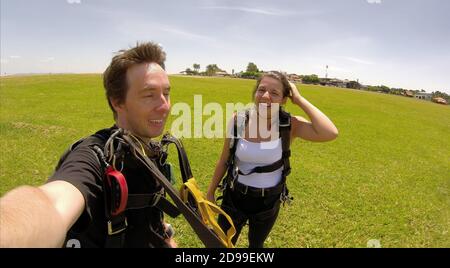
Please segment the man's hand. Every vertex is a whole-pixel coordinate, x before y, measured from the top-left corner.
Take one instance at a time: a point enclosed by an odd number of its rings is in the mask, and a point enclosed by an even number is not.
[[[291,87],[291,95],[289,97],[293,103],[297,104],[300,100],[301,96],[298,89],[297,88],[294,83],[290,82],[289,83]]]
[[[177,248],[178,246],[173,237],[175,233],[175,232],[170,224],[166,223],[164,223],[165,231],[168,235],[169,236],[165,241],[169,246],[169,247],[173,248]]]
[[[172,238],[168,238],[164,240],[166,241],[165,242],[169,245],[169,247],[173,248],[177,248],[178,246],[174,239]]]

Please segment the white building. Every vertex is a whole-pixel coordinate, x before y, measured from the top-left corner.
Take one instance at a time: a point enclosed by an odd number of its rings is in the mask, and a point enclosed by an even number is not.
[[[416,93],[414,96],[415,98],[420,99],[427,100],[431,100],[432,96],[432,94],[431,93],[419,92],[420,93]]]

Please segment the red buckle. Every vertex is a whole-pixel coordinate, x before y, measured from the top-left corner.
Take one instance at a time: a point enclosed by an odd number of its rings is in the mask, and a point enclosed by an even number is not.
[[[128,189],[126,180],[123,174],[115,169],[111,166],[108,166],[106,170],[106,177],[108,185],[110,188],[111,208],[110,208],[112,216],[116,216],[123,212],[126,209],[128,197]]]

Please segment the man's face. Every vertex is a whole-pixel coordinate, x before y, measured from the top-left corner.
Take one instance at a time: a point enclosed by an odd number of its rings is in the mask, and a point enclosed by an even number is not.
[[[156,63],[144,63],[133,66],[127,70],[128,91],[124,102],[117,105],[116,112],[117,110],[119,121],[119,126],[127,129],[145,140],[156,137],[162,134],[170,108],[170,101],[169,97],[170,89],[170,84],[166,72]]]

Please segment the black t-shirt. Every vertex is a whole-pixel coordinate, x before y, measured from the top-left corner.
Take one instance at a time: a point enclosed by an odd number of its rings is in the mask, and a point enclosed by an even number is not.
[[[79,144],[67,155],[63,161],[59,163],[53,175],[49,178],[48,182],[59,180],[68,182],[75,186],[83,195],[85,202],[85,209],[80,217],[72,227],[67,234],[65,246],[70,247],[104,247],[107,235],[107,223],[105,209],[103,187],[103,178],[104,168],[100,163],[99,159],[92,147],[93,143],[103,148],[106,141],[114,127],[103,131],[108,133],[105,140],[96,136],[93,140],[92,136]],[[163,236],[163,213],[155,207],[136,210],[127,210],[125,214],[127,218],[128,225],[125,236],[124,247],[162,247],[166,246],[163,240],[155,237],[155,233]],[[158,191],[160,186],[156,181],[129,153],[125,158],[124,165],[122,172],[126,179],[128,188],[129,194],[149,194]]]

